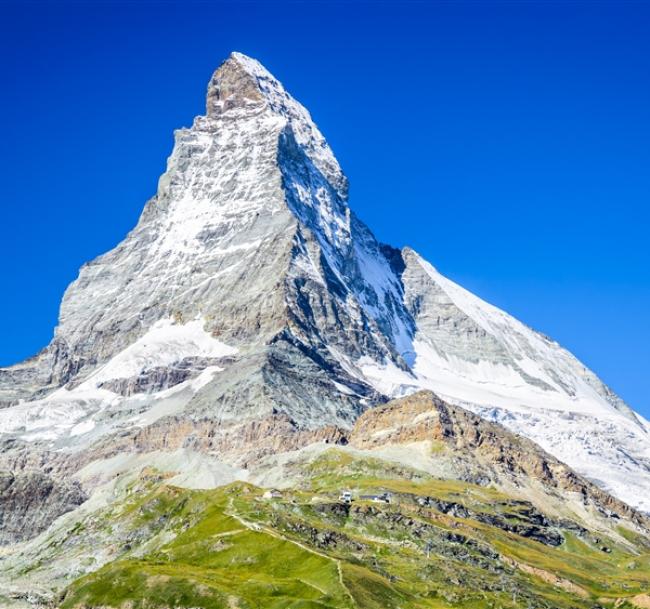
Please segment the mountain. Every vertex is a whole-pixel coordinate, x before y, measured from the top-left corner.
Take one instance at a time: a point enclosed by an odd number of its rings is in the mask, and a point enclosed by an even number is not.
[[[242,467],[250,471],[273,454],[296,450],[316,442],[341,443],[362,412],[391,400],[423,389],[531,440],[601,488],[638,509],[650,511],[650,426],[564,348],[446,279],[414,251],[382,245],[348,207],[348,182],[329,146],[307,112],[264,67],[249,57],[234,52],[217,70],[208,84],[206,114],[175,134],[175,145],[155,196],[147,202],[137,225],[116,248],[85,265],[64,295],[53,341],[34,358],[0,371],[0,466],[18,481],[29,475],[29,484],[54,485],[33,527],[12,525],[11,541],[24,541],[62,514],[108,483],[98,471],[122,471],[146,465],[185,470],[185,483],[213,485],[227,473],[237,478]],[[78,489],[65,486],[90,468],[96,472]],[[196,466],[192,473],[179,460],[181,456]]]

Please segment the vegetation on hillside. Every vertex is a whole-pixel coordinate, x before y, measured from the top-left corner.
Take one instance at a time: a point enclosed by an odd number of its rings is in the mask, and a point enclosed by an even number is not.
[[[131,487],[126,501],[88,522],[80,522],[73,535],[88,535],[88,528],[110,527],[120,541],[115,560],[74,582],[60,598],[61,609],[96,608],[312,609],[520,608],[642,607],[650,588],[650,543],[624,528],[610,538],[594,534],[577,523],[549,519],[527,502],[511,498],[493,489],[456,481],[436,480],[423,472],[373,459],[360,458],[342,450],[330,450],[304,468],[301,482],[277,499],[264,499],[262,489],[240,482],[213,490],[197,491],[175,488],[150,471]],[[342,488],[351,490],[355,496],[390,491],[391,504],[358,499],[348,506],[337,499]]]

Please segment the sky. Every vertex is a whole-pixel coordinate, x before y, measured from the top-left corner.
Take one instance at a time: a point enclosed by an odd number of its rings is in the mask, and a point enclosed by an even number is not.
[[[142,2],[0,2],[0,123],[0,261],[0,365],[8,365],[36,353],[51,340],[61,297],[82,264],[116,245],[135,224],[146,200],[153,195],[173,144],[173,132],[204,112],[205,87],[213,70],[235,49],[259,59],[306,106],[329,141],[350,180],[350,205],[383,242],[411,246],[449,277],[567,347],[633,407],[650,419],[650,210],[650,3],[640,2],[306,2]]]

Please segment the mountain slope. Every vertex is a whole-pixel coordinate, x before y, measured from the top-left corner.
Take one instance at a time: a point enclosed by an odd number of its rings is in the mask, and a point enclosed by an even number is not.
[[[444,398],[480,414],[532,439],[557,457],[631,504],[649,511],[650,424],[633,411],[592,372],[554,341],[534,331],[502,311],[478,298],[443,276],[413,251],[405,247],[402,255],[406,265],[402,277],[405,287],[405,302],[417,328],[413,341],[414,362],[411,376],[374,362],[362,369],[364,373],[382,393],[397,396],[421,387],[431,389]]]
[[[315,439],[322,430],[348,429],[364,409],[423,387],[524,434],[631,505],[650,510],[650,426],[564,349],[447,280],[414,252],[382,245],[348,207],[348,183],[335,157],[307,111],[256,61],[235,52],[214,74],[208,86],[206,114],[175,134],[175,146],[155,196],[147,203],[136,227],[116,248],[82,267],[78,278],[65,293],[53,342],[33,359],[0,372],[0,430],[6,442],[0,465],[18,472],[28,464],[54,459],[60,472],[69,474],[118,445],[126,452],[145,452],[147,447],[195,445],[233,463],[247,464],[260,456],[259,444],[278,450]],[[277,432],[272,442],[260,430]]]
[[[348,445],[313,444],[295,452],[269,456],[247,472],[225,473],[217,489],[190,489],[180,470],[191,471],[197,466],[187,458],[173,462],[158,461],[159,469],[125,467],[120,475],[110,477],[89,502],[55,522],[47,532],[0,559],[0,601],[13,608],[41,601],[64,609],[100,607],[162,608],[347,607],[538,607],[542,608],[643,607],[650,587],[650,520],[583,479],[534,444],[424,391],[365,412],[347,436]],[[111,465],[102,461],[80,473],[83,481]],[[262,488],[280,480],[282,490],[269,497]],[[350,505],[337,499],[344,488],[355,498]],[[390,502],[375,498],[388,491]],[[233,481],[232,474],[250,481]]]

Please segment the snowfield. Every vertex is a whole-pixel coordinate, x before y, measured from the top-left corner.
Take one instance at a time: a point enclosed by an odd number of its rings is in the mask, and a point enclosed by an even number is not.
[[[29,441],[40,440],[55,443],[69,437],[83,436],[95,432],[95,436],[102,435],[114,430],[121,421],[120,416],[112,423],[100,423],[96,420],[107,414],[112,418],[121,411],[128,413],[132,409],[148,412],[128,419],[130,426],[150,424],[160,417],[181,411],[183,405],[191,396],[208,383],[223,369],[217,366],[209,366],[195,378],[157,392],[137,395],[126,398],[100,386],[108,381],[138,376],[154,368],[171,366],[191,357],[220,358],[235,355],[238,350],[215,339],[204,330],[205,319],[198,318],[185,324],[179,324],[170,319],[162,319],[155,323],[144,336],[109,360],[81,384],[71,389],[63,387],[40,399],[21,403],[15,406],[0,410],[0,434],[12,434]],[[184,400],[171,400],[174,395],[184,393]],[[175,405],[169,408],[170,401]]]

